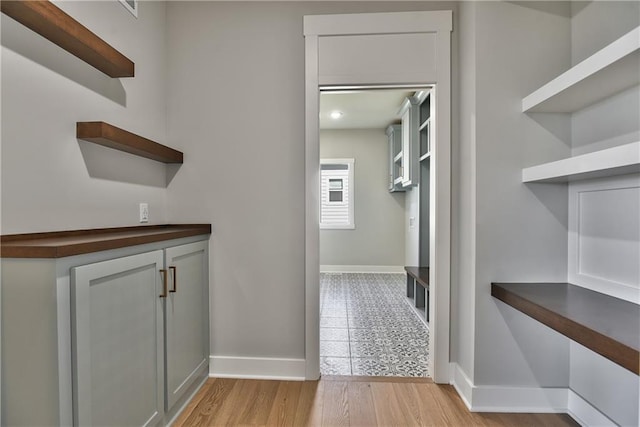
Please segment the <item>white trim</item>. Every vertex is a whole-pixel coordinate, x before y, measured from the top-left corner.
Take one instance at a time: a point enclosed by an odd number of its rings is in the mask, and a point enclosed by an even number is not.
[[[415,33],[436,32],[440,31],[447,32],[452,31],[452,11],[445,10],[427,12],[421,11],[386,13],[374,13],[323,15],[304,16],[304,36],[335,35],[378,34],[393,33],[398,34]],[[389,19],[389,15],[393,15],[393,19]]]
[[[581,425],[586,426],[613,427],[617,425],[596,408],[573,391],[574,390],[568,389],[568,401],[567,414],[570,416]]]
[[[320,265],[320,272],[325,273],[404,273],[405,271],[403,265],[391,266],[393,265]]]
[[[451,174],[451,34],[453,19],[452,11],[413,12],[304,16],[305,51],[305,279],[305,355],[307,363],[306,379],[317,379],[319,375],[319,224],[318,218],[319,166],[319,36],[354,34],[436,33],[435,60],[437,64],[435,81],[422,81],[430,76],[411,76],[409,81],[399,66],[398,75],[390,76],[383,82],[364,81],[372,77],[347,75],[323,82],[328,85],[364,85],[374,83],[397,86],[430,86],[435,84],[439,96],[435,96],[435,136],[432,148],[432,165],[430,227],[430,282],[439,284],[434,288],[430,302],[430,312],[434,319],[429,341],[430,349],[430,370],[436,383],[449,383],[450,322]]]
[[[122,5],[135,17],[138,18],[139,1],[138,0],[134,0],[134,6],[130,5],[127,0],[119,0]]]
[[[448,383],[450,347],[450,303],[451,279],[451,133],[451,33],[438,33],[436,44],[437,76],[436,84],[431,93],[435,100],[435,111],[432,106],[435,130],[431,153],[430,210],[429,234],[430,238],[430,283],[436,284],[431,291],[430,305],[429,310],[433,325],[429,338],[429,348],[433,350],[429,361],[433,379],[437,383]]]
[[[457,363],[453,362],[450,365],[450,369],[451,383],[463,401],[467,408],[471,410],[472,404],[472,395],[474,386],[472,382],[460,366]]]
[[[476,412],[506,412],[515,413],[519,412],[544,413],[566,413],[579,423],[586,426],[616,426],[613,422],[600,411],[569,388],[502,387],[488,386],[475,386],[460,366],[456,363],[451,363],[450,367],[451,375],[451,383],[469,410]]]
[[[304,381],[306,364],[305,359],[267,358],[243,357],[215,356],[210,356],[209,373],[209,377],[222,378],[270,379],[271,380],[291,380]]]
[[[319,340],[320,299],[319,294],[319,210],[320,184],[319,130],[318,43],[318,36],[305,36],[305,285],[305,344],[306,380],[316,380],[320,377]]]
[[[471,411],[476,412],[500,412],[523,413],[567,413],[568,388],[517,387],[483,386],[474,386]]]
[[[569,388],[516,387],[490,386],[475,386],[460,366],[455,363],[451,363],[451,383],[469,410],[473,412],[496,412],[519,413],[567,413]]]
[[[591,290],[625,300],[640,305],[640,288],[632,284],[621,283],[605,278],[585,274],[581,272],[579,259],[580,255],[580,235],[579,231],[581,210],[579,197],[581,193],[622,189],[635,188],[640,187],[640,176],[636,174],[605,178],[595,181],[583,181],[571,183],[568,190],[568,282]]]

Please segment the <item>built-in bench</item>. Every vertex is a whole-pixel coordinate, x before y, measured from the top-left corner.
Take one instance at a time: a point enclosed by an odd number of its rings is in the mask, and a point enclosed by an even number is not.
[[[413,298],[415,307],[419,309],[424,309],[425,315],[425,320],[429,323],[429,267],[424,267],[404,266],[407,276],[407,297]]]
[[[491,294],[498,299],[619,365],[640,376],[640,306],[630,302],[567,283],[492,283]]]

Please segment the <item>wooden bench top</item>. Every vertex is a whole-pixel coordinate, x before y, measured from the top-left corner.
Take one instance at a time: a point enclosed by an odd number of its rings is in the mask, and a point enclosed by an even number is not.
[[[567,283],[492,283],[491,295],[500,300],[630,371],[640,376],[640,306],[630,302]]]
[[[418,283],[425,288],[429,290],[429,267],[425,267],[405,266],[404,268],[408,275],[412,276],[416,281]]]

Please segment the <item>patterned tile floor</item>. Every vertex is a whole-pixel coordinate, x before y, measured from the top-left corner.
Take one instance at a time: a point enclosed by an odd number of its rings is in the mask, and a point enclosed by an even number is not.
[[[411,307],[405,295],[406,287],[406,276],[401,274],[358,273],[320,273],[320,355],[321,375],[344,375],[422,377],[430,376],[428,369],[428,329]]]

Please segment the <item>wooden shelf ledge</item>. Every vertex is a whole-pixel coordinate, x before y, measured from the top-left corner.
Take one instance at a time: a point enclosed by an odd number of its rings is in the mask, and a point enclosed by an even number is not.
[[[150,159],[166,163],[183,163],[183,153],[173,149],[104,122],[77,122],[77,138],[86,141],[94,143]]]
[[[114,78],[125,77],[134,77],[134,63],[99,37],[49,1],[25,1],[1,0],[0,5],[0,11],[37,33],[109,76]]]
[[[522,169],[522,182],[565,182],[586,179],[640,172],[640,141],[577,156]]]
[[[187,237],[207,234],[211,234],[211,224],[192,224],[170,225],[156,225],[82,230],[6,235],[0,236],[0,254],[2,258],[58,258],[126,247]]]
[[[632,372],[640,376],[640,306],[636,304],[568,283],[492,283],[491,295],[527,315]]]
[[[541,87],[523,99],[522,104],[522,112],[562,112],[567,113],[574,112],[633,86],[640,84],[640,26],[618,39]]]

